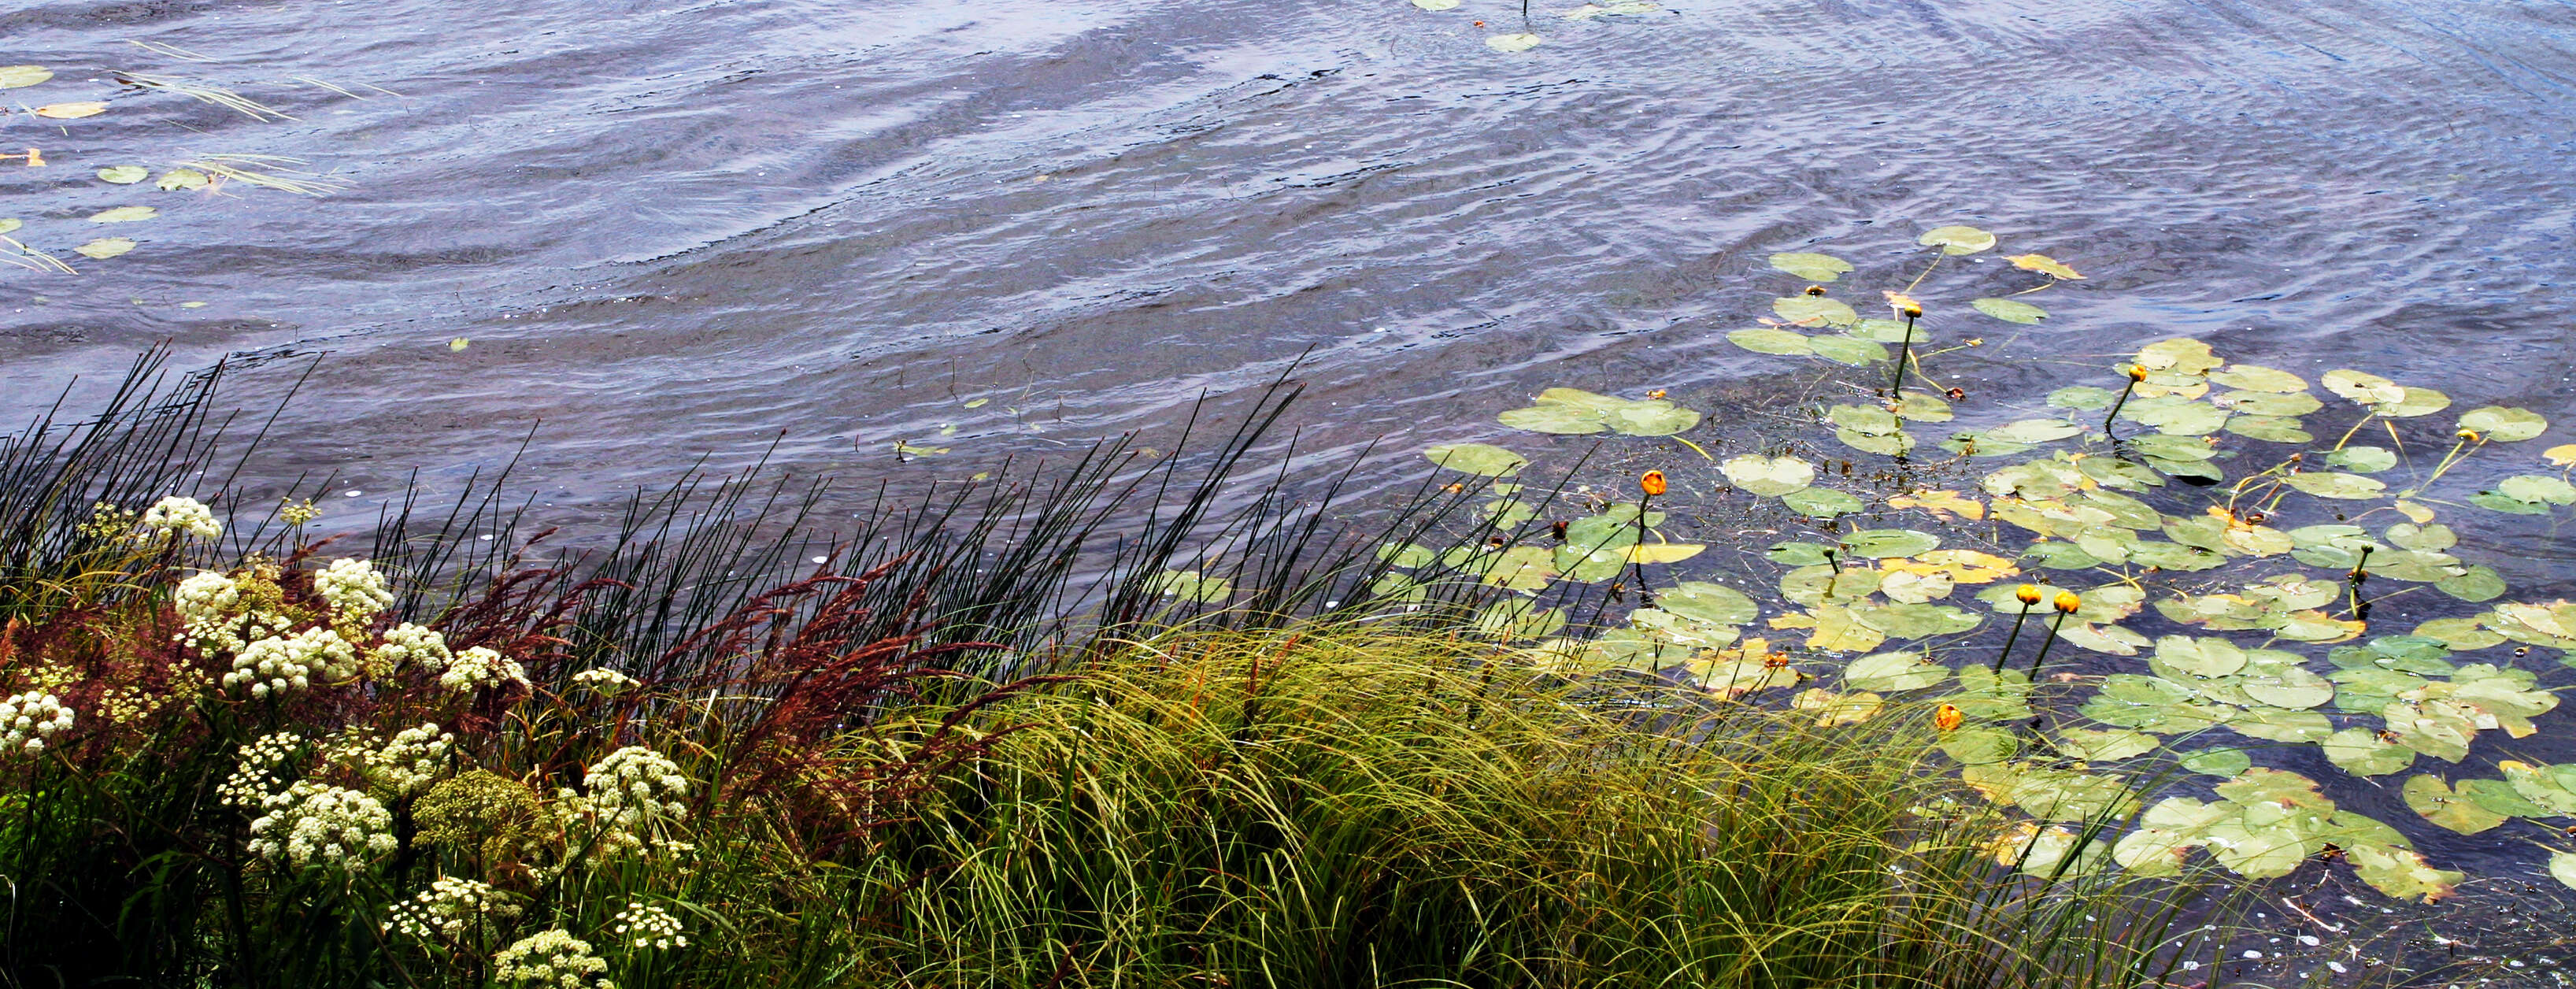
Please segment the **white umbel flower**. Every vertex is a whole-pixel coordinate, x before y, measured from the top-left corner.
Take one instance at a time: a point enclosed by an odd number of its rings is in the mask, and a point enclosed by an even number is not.
[[[54,695],[30,691],[0,699],[0,752],[39,753],[46,747],[48,738],[73,726],[74,713]]]
[[[678,820],[685,817],[684,801],[690,786],[675,762],[646,746],[628,746],[611,753],[588,769],[583,785],[591,791],[587,799],[604,824],[625,832],[634,833],[652,821],[662,819]]]
[[[454,737],[452,733],[442,732],[436,723],[425,723],[417,727],[403,730],[384,746],[366,753],[362,771],[371,782],[398,797],[415,795],[426,792],[445,772]]]
[[[214,516],[209,507],[196,499],[182,496],[170,496],[162,499],[145,511],[140,521],[144,527],[159,532],[182,532],[204,541],[216,540],[222,534],[222,525]]]
[[[393,596],[382,573],[376,570],[370,561],[362,558],[342,558],[313,573],[315,589],[331,607],[338,618],[345,623],[363,623],[391,603]]]
[[[226,805],[246,809],[265,807],[281,793],[287,782],[281,771],[286,763],[303,744],[303,738],[291,732],[277,732],[241,746],[237,749],[238,761],[235,771],[217,790],[218,799]]]
[[[392,833],[393,817],[383,804],[361,792],[310,781],[299,781],[267,802],[272,810],[251,823],[249,848],[263,858],[299,868],[316,865],[337,867],[352,873],[362,870],[373,858],[393,852],[398,844]]]
[[[357,671],[357,658],[354,647],[329,628],[309,628],[290,637],[266,638],[246,645],[234,658],[232,670],[222,678],[225,689],[248,684],[251,693],[257,697],[305,691],[317,682],[328,683],[353,677]]]
[[[526,683],[526,677],[520,664],[487,647],[472,647],[455,654],[439,680],[440,684],[451,691],[466,692],[510,682]]]
[[[380,931],[426,940],[437,937],[455,940],[471,935],[486,917],[509,918],[519,916],[521,908],[507,901],[502,893],[489,885],[475,880],[441,877],[410,900],[394,904]]]
[[[659,905],[648,905],[640,901],[630,901],[628,907],[615,916],[613,932],[635,949],[661,949],[686,948],[688,942],[679,919]]]
[[[385,632],[379,645],[369,651],[367,655],[369,673],[379,676],[389,675],[409,666],[444,672],[450,665],[454,657],[440,633],[406,621]]]
[[[614,983],[600,976],[608,967],[606,962],[593,954],[589,943],[573,937],[563,929],[553,929],[519,940],[494,957],[494,978],[505,984],[533,984],[568,989],[615,989]]]
[[[602,667],[586,670],[573,675],[571,679],[577,685],[588,687],[602,695],[613,697],[639,685],[639,681],[619,671]]]

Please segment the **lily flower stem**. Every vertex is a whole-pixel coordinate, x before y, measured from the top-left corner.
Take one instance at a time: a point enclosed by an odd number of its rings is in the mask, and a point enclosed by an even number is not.
[[[1992,667],[1994,672],[1999,675],[2029,614],[2028,605],[2025,605],[2024,610],[2017,612],[2014,623],[2008,635],[2006,642],[1996,656]]]
[[[1890,395],[1892,401],[1901,401],[1901,388],[1906,369],[1910,361],[1910,348],[1914,333],[1915,317],[1907,315],[1905,329],[1891,382]]]
[[[2030,669],[2030,679],[2035,685],[2038,681],[2038,676],[2047,655],[2059,635],[2059,631],[2067,617],[2068,612],[2061,611],[2048,628],[2048,634]]]
[[[2138,382],[2137,378],[2131,377],[2103,420],[2103,430],[2106,435],[2111,432],[2117,416],[2131,396]]]
[[[1640,551],[1644,547],[1647,534],[1647,513],[1650,507],[1652,494],[1641,494],[1638,506],[1636,543],[1628,551],[1642,606],[1651,607],[1653,603],[1653,595],[1646,582]]]
[[[2455,443],[2454,447],[2433,470],[2422,486],[2428,486],[2476,449],[2484,445],[2485,441],[2482,437],[2474,441],[2478,446],[2471,447],[2471,440],[2464,438]]]

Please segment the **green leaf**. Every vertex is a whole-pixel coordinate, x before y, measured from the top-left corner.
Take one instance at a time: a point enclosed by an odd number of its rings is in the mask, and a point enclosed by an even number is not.
[[[1859,318],[1848,304],[1823,296],[1798,295],[1775,300],[1773,310],[1781,318],[1795,325],[1810,326],[1826,325],[1839,327],[1855,325]]]
[[[51,70],[36,65],[16,65],[14,66],[0,66],[0,89],[22,88],[39,84],[51,79],[54,74]]]
[[[2576,889],[2576,851],[2555,851],[2550,857],[2547,868],[2550,875],[2564,885]]]
[[[2213,747],[2196,751],[2181,758],[2179,762],[2184,768],[2196,773],[2226,778],[2234,778],[2248,771],[2252,764],[2250,757],[2243,749],[2231,747]]]
[[[119,256],[132,250],[137,246],[137,242],[131,239],[122,237],[97,238],[74,248],[76,252],[94,259],[104,259]]]
[[[2320,743],[2324,755],[2337,767],[2358,776],[2384,775],[2402,771],[2412,766],[2417,755],[2414,751],[2380,739],[2375,732],[2364,728],[2354,727],[2338,730]]]
[[[1529,463],[1527,458],[1501,447],[1480,443],[1455,443],[1431,446],[1424,454],[1435,464],[1443,468],[1481,476],[1500,477],[1516,473]]]
[[[1940,246],[1944,254],[1955,256],[1972,254],[1993,248],[1997,242],[1994,235],[1978,228],[1954,225],[1938,227],[1925,232],[1918,239],[1919,244],[1927,246]]]
[[[1525,51],[1540,45],[1541,39],[1537,34],[1525,32],[1490,36],[1486,40],[1487,45],[1498,52],[1511,53]]]
[[[1809,337],[1790,331],[1771,328],[1753,328],[1733,331],[1727,334],[1727,339],[1738,347],[1759,353],[1802,356],[1814,353]]]
[[[2576,504],[2576,486],[2557,476],[2525,474],[2509,477],[2499,482],[2495,490],[2501,494],[2524,502],[2544,502],[2554,505]]]
[[[143,166],[131,165],[119,165],[99,169],[97,175],[103,181],[115,184],[131,184],[140,182],[149,176],[149,170]]]
[[[1855,270],[1851,264],[1830,255],[1806,252],[1789,252],[1770,255],[1769,262],[1776,269],[1794,274],[1813,282],[1829,283],[1838,279],[1840,275]]]
[[[2036,419],[2024,419],[1985,431],[1987,437],[2005,442],[2025,444],[2039,444],[2067,438],[2082,432],[2082,427],[2060,420]]]
[[[2326,457],[2328,464],[2350,471],[2362,473],[2374,473],[2394,467],[2398,459],[2395,453],[2384,448],[2373,446],[2354,446],[2330,452]]]
[[[1815,355],[1849,366],[1863,366],[1875,362],[1888,360],[1890,356],[1885,345],[1851,336],[1821,335],[1810,339],[1808,343]]]
[[[103,223],[135,222],[152,219],[158,216],[157,208],[145,206],[125,206],[104,210],[89,217],[90,222]]]
[[[2284,476],[2281,481],[2291,488],[2320,497],[2338,499],[2363,499],[2379,497],[2386,491],[2386,485],[2377,480],[2357,475],[2329,472],[2302,472]]]
[[[1906,529],[1875,529],[1856,531],[1842,536],[1840,542],[1847,552],[1859,556],[1871,558],[1890,558],[1914,556],[1937,548],[1940,544],[1939,538],[1929,533]]]
[[[2430,822],[2461,834],[2477,834],[2502,824],[2507,818],[2454,793],[2451,785],[2431,775],[2419,775],[2409,778],[2402,789],[2403,799],[2409,807]]]
[[[2117,399],[2117,393],[2103,388],[2079,385],[2061,388],[2049,393],[2045,403],[2054,407],[2076,410],[2100,410],[2109,408]]]
[[[162,191],[175,191],[183,189],[204,188],[210,184],[210,179],[206,174],[194,169],[178,168],[167,171],[155,186]]]
[[[2525,409],[2508,407],[2488,406],[2469,411],[2460,417],[2459,428],[2476,431],[2490,441],[2511,442],[2526,440],[2539,436],[2547,429],[2547,420],[2538,414]]]
[[[1815,487],[1807,487],[1781,495],[1783,505],[1801,515],[1816,518],[1829,518],[1840,515],[1861,512],[1866,506],[1855,496],[1837,490]]]
[[[2374,407],[2403,400],[2405,389],[2386,378],[2346,368],[2325,372],[2321,379],[2322,386],[2329,392],[2358,404]]]
[[[1806,487],[1816,477],[1814,467],[1806,461],[1793,457],[1769,457],[1748,454],[1731,458],[1721,464],[1721,471],[1734,486],[1757,495],[1770,496],[1782,495]]]
[[[2506,592],[2508,586],[2497,571],[2487,565],[2471,565],[2462,574],[2435,582],[2435,588],[2457,599],[2473,603],[2479,603],[2495,599]]]
[[[2551,507],[2546,504],[2524,501],[2490,491],[2471,495],[2468,500],[2476,506],[2503,513],[2526,515],[2548,515]]]
[[[2304,380],[2291,373],[2261,366],[2238,364],[2208,373],[2209,380],[2220,385],[2251,391],[2287,394],[2304,392],[2307,386]]]
[[[2248,415],[2286,417],[2303,416],[2320,410],[2323,406],[2318,399],[2301,391],[2287,394],[2241,390],[2221,394],[2213,401],[2231,410]]]
[[[2168,371],[2187,376],[2203,375],[2221,366],[2225,362],[2215,356],[2206,342],[2191,338],[2171,338],[2146,345],[2137,352],[2136,363],[2150,371]]]
[[[1739,625],[1751,622],[1759,616],[1759,607],[1747,596],[1732,588],[1709,582],[1684,582],[1656,592],[1656,604],[1663,610],[1704,623],[1727,625]]]
[[[2037,323],[2047,317],[2047,312],[2040,307],[2013,299],[1988,297],[1976,299],[1970,303],[1971,307],[1991,317],[2011,323],[2028,325]]]
[[[1659,436],[1680,433],[1700,423],[1701,414],[1661,399],[1627,400],[1571,388],[1557,387],[1540,392],[1531,407],[1503,412],[1497,417],[1504,425],[1545,433],[1580,435],[1608,430],[1632,436]]]
[[[1948,681],[1952,672],[1949,668],[1930,661],[1920,652],[1890,652],[1870,655],[1853,661],[1845,671],[1845,690],[1860,690],[1889,692],[1927,688]]]

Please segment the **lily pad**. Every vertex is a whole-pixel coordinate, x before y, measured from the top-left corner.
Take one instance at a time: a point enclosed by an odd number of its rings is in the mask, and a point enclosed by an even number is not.
[[[1496,51],[1510,53],[1525,51],[1535,47],[1541,43],[1540,35],[1523,32],[1490,36],[1486,40],[1486,44]]]
[[[2489,440],[2499,442],[2513,442],[2531,439],[2540,435],[2547,430],[2547,420],[2538,414],[2525,409],[2507,407],[2487,406],[2464,413],[2459,420],[2459,428],[2475,431]]]
[[[2430,775],[2419,775],[2408,779],[2402,790],[2403,797],[2408,806],[2430,822],[2461,834],[2477,834],[2503,824],[2507,817],[2487,809],[2456,793],[2448,783]]]
[[[1990,297],[1975,299],[1970,304],[1972,308],[1993,318],[2017,324],[2035,324],[2047,317],[2048,313],[2038,306],[2012,299]]]
[[[2307,383],[2295,374],[2257,365],[2234,364],[2209,373],[2207,377],[2214,383],[2242,390],[2286,394],[2305,392]]]
[[[1875,529],[1857,531],[1841,536],[1841,544],[1850,554],[1872,558],[1912,557],[1932,550],[1939,546],[1940,538],[1929,533],[1906,529]]]
[[[1716,583],[1695,581],[1682,583],[1656,591],[1656,605],[1663,610],[1705,623],[1727,625],[1739,625],[1751,622],[1759,615],[1758,605],[1740,591]]]
[[[1927,246],[1939,246],[1945,254],[1955,256],[1972,254],[1993,248],[1997,241],[1993,234],[1974,227],[1953,225],[1938,227],[1927,231],[1918,238],[1918,243]]]
[[[1529,463],[1527,458],[1501,447],[1480,443],[1437,444],[1425,450],[1425,455],[1435,464],[1443,468],[1481,476],[1502,477],[1516,473]]]
[[[140,182],[149,176],[149,170],[143,166],[131,165],[119,165],[99,169],[97,175],[101,180],[113,184],[131,184]]]
[[[1889,359],[1889,354],[1885,346],[1879,343],[1855,337],[1835,335],[1821,335],[1808,340],[1809,345],[1816,356],[1851,366],[1861,366]]]
[[[1947,681],[1953,672],[1947,667],[1932,662],[1919,652],[1889,652],[1866,656],[1852,662],[1845,672],[1845,690],[1897,691],[1927,688]]]
[[[107,108],[107,104],[102,102],[71,102],[36,107],[33,111],[36,116],[52,119],[78,119],[102,114]]]
[[[2323,752],[2330,762],[2347,772],[2360,776],[2385,775],[2402,771],[2412,766],[2417,754],[2412,750],[2380,739],[2376,732],[2363,728],[2356,727],[2339,730],[2320,743]]]
[[[210,182],[209,177],[204,173],[194,169],[178,168],[167,171],[155,185],[160,191],[173,191],[206,187]]]
[[[2055,278],[2069,280],[2080,280],[2085,277],[2070,267],[2046,255],[2033,253],[2022,255],[2008,256],[2004,259],[2021,269],[2043,273]]]
[[[2384,448],[2373,446],[2352,446],[2328,453],[2326,459],[2330,465],[2358,473],[2374,473],[2395,467],[2398,458],[2395,453]]]
[[[1800,356],[1814,353],[1809,337],[1790,331],[1771,328],[1754,328],[1733,331],[1727,334],[1727,339],[1738,347],[1759,353]]]
[[[1855,270],[1853,266],[1844,260],[1826,254],[1806,252],[1789,252],[1770,255],[1769,262],[1776,269],[1794,274],[1813,282],[1828,283],[1837,280],[1841,274]]]
[[[1815,518],[1829,518],[1840,515],[1861,512],[1865,507],[1864,503],[1854,495],[1828,488],[1808,487],[1786,493],[1780,497],[1783,505],[1802,515]]]
[[[2050,393],[2046,399],[2046,404],[2055,407],[2076,410],[2093,410],[2108,409],[2117,399],[2117,393],[2100,387],[2079,385],[2064,387]]]
[[[1824,296],[1799,295],[1776,299],[1772,309],[1782,319],[1799,326],[1826,326],[1845,327],[1857,324],[1859,317],[1849,304]]]
[[[1532,407],[1505,411],[1497,417],[1504,425],[1544,433],[1579,435],[1608,431],[1637,436],[1659,436],[1677,434],[1698,425],[1701,414],[1661,399],[1631,400],[1602,395],[1578,389],[1559,387],[1541,391]]]
[[[1756,495],[1771,496],[1781,495],[1807,487],[1816,475],[1813,465],[1794,457],[1771,457],[1749,454],[1731,458],[1721,464],[1721,470],[1732,485]]]
[[[137,246],[137,242],[128,238],[118,237],[96,238],[73,249],[77,252],[92,259],[103,259],[115,257],[131,251]]]
[[[2284,484],[2297,490],[2320,497],[2338,499],[2363,499],[2379,497],[2386,491],[2386,485],[2379,481],[2358,475],[2329,472],[2302,472],[2288,475],[2282,478]]]
[[[0,89],[21,88],[42,83],[52,78],[55,74],[50,70],[36,65],[16,65],[14,66],[0,66]]]

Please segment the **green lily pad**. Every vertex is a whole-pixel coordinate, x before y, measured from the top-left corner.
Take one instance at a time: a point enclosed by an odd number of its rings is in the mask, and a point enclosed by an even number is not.
[[[2321,385],[2329,392],[2358,404],[2372,407],[2393,404],[2403,400],[2405,389],[2387,378],[2351,369],[2337,369],[2325,373],[2321,378]]]
[[[1890,652],[1870,655],[1854,661],[1845,671],[1845,689],[1888,692],[1927,688],[1947,681],[1953,673],[1949,668],[1930,661],[1918,652]]]
[[[178,168],[167,171],[155,185],[161,191],[174,191],[207,187],[211,180],[205,173],[194,169],[184,168]]]
[[[145,206],[126,206],[113,208],[96,213],[89,217],[90,222],[105,223],[133,222],[153,219],[158,216],[157,208]]]
[[[2302,668],[2293,666],[2268,675],[2248,675],[2241,682],[2238,687],[2246,696],[2260,703],[2286,709],[2312,709],[2323,705],[2333,698],[2336,686],[2323,677]]]
[[[1955,256],[1972,254],[1993,248],[1997,242],[1994,235],[1978,228],[1954,225],[1938,227],[1927,231],[1918,238],[1918,243],[1927,246],[1940,246],[1944,254]]]
[[[1749,597],[1734,589],[1714,582],[1681,582],[1656,592],[1656,605],[1664,610],[1699,622],[1723,625],[1739,625],[1751,622],[1759,616],[1759,608]]]
[[[2567,887],[2576,888],[2576,851],[2557,851],[2552,853],[2547,864],[2547,870],[2552,877]]]
[[[2248,771],[2252,765],[2251,757],[2244,749],[2220,746],[2196,750],[2178,760],[2181,767],[2196,773],[2224,778],[2234,778]]]
[[[1733,486],[1757,495],[1768,496],[1781,495],[1807,487],[1816,477],[1814,465],[1794,457],[1771,457],[1749,454],[1731,458],[1721,463],[1721,471]]]
[[[2253,439],[2283,444],[2302,444],[2314,441],[2315,437],[2303,429],[2299,420],[2292,418],[2261,415],[2235,414],[2226,419],[2225,427],[2227,431]]]
[[[2216,402],[2234,411],[2248,415],[2282,417],[2299,417],[2318,411],[2324,406],[2319,400],[2305,392],[2277,393],[2240,390],[2225,393],[2217,397]]]
[[[2245,667],[2247,659],[2245,652],[2239,647],[2223,639],[2168,635],[2156,640],[2156,662],[2194,676],[2205,677],[2219,677],[2236,673]]]
[[[2012,299],[1990,297],[1975,299],[1970,304],[1972,308],[1991,317],[2011,323],[2028,325],[2037,323],[2047,317],[2047,312],[2038,306]]]
[[[2455,793],[2449,784],[2431,775],[2418,775],[2408,779],[2402,790],[2403,797],[2408,806],[2430,822],[2461,834],[2477,834],[2502,824],[2508,817],[2487,809]]]
[[[2509,587],[2497,571],[2485,565],[2470,565],[2462,574],[2437,581],[2433,585],[2440,591],[2462,601],[2478,603],[2492,600],[2504,594]]]
[[[1485,43],[1496,52],[1514,53],[1528,50],[1535,47],[1541,43],[1540,35],[1524,32],[1489,36]]]
[[[137,242],[129,238],[119,237],[96,238],[73,249],[77,252],[92,259],[103,259],[115,257],[131,251],[137,246]]]
[[[2067,438],[2082,433],[2082,427],[2061,420],[2039,419],[2024,419],[1985,431],[1985,436],[2004,442],[2022,444],[2040,444]]]
[[[2508,407],[2486,406],[2464,413],[2459,420],[2459,428],[2476,431],[2490,441],[2513,442],[2535,438],[2547,430],[2547,420],[2538,414],[2525,409]]]
[[[2360,776],[2384,775],[2402,771],[2412,766],[2417,754],[2412,750],[2380,739],[2375,732],[2364,728],[2355,727],[2338,730],[2320,743],[2323,752],[2330,762],[2347,772]]]
[[[2550,506],[2544,503],[2524,501],[2491,490],[2471,495],[2468,500],[2471,504],[2494,511],[2523,515],[2545,515],[2550,513]]]
[[[1798,295],[1774,300],[1773,311],[1782,319],[1794,325],[1847,327],[1856,324],[1859,318],[1849,304],[1823,296]]]
[[[2137,352],[2136,363],[2151,372],[2168,371],[2187,376],[2204,375],[2223,365],[2224,361],[2216,357],[2206,342],[2190,338],[2171,338],[2146,345]]]
[[[2212,383],[2249,391],[2288,394],[2305,392],[2307,383],[2295,374],[2263,366],[2236,364],[2211,372],[2207,376]]]
[[[1733,331],[1727,334],[1727,339],[1738,347],[1759,353],[1782,355],[1803,356],[1814,353],[1809,337],[1791,331],[1769,328],[1754,328]]]
[[[1813,282],[1829,283],[1838,279],[1840,275],[1855,270],[1851,264],[1830,255],[1806,252],[1790,252],[1770,255],[1769,262],[1776,269],[1794,274]]]
[[[1884,345],[1871,341],[1849,336],[1822,335],[1811,338],[1808,342],[1815,355],[1849,366],[1861,366],[1890,359],[1890,355]]]
[[[1902,320],[1882,318],[1863,318],[1844,331],[1857,338],[1885,344],[1899,343],[1905,340],[1909,332],[1908,324]],[[1921,339],[1920,331],[1913,331],[1917,340]]]
[[[2078,385],[2058,389],[2047,395],[2046,402],[2049,406],[2074,410],[2095,410],[2108,409],[2117,399],[2119,393],[2099,387]]]
[[[2557,476],[2528,474],[2509,477],[2498,483],[2495,489],[2500,494],[2525,502],[2541,502],[2562,506],[2576,503],[2576,486]]]
[[[143,166],[131,165],[119,165],[99,169],[97,175],[103,181],[114,184],[131,184],[140,182],[149,176],[149,170]]]
[[[1781,500],[1784,506],[1802,515],[1814,518],[1828,518],[1862,511],[1865,507],[1863,502],[1851,494],[1827,488],[1807,487],[1781,495]]]
[[[1847,552],[1858,556],[1872,558],[1891,558],[1915,556],[1934,549],[1940,545],[1939,537],[1921,531],[1906,529],[1874,529],[1856,531],[1842,536],[1840,542]]]
[[[39,66],[29,65],[17,65],[13,66],[0,66],[0,89],[22,88],[39,84],[52,78],[54,74],[51,70]]]
[[[1158,574],[1147,583],[1148,593],[1192,603],[1212,603],[1221,601],[1231,595],[1232,588],[1229,582],[1221,578],[1208,577],[1195,570],[1167,570]]]
[[[1502,477],[1516,473],[1529,463],[1527,458],[1501,447],[1480,443],[1437,444],[1425,450],[1425,455],[1435,464],[1443,468],[1481,476]]]
[[[1969,727],[1950,732],[1943,740],[1942,749],[1949,757],[1963,764],[1972,766],[2002,763],[2019,753],[2020,741],[2010,733],[1997,729],[1981,727]]]
[[[1531,407],[1506,411],[1497,417],[1504,425],[1545,433],[1577,435],[1607,431],[1636,436],[1674,435],[1698,425],[1701,414],[1661,399],[1629,400],[1558,386],[1541,392]]]
[[[2384,448],[2373,446],[2354,446],[2330,452],[2325,459],[2330,465],[2358,473],[2374,473],[2395,467],[2398,459],[2395,453]]]
[[[2358,475],[2329,472],[2302,472],[2283,476],[2282,482],[2291,488],[2319,497],[2348,500],[2380,497],[2386,491],[2386,485],[2380,481]]]

